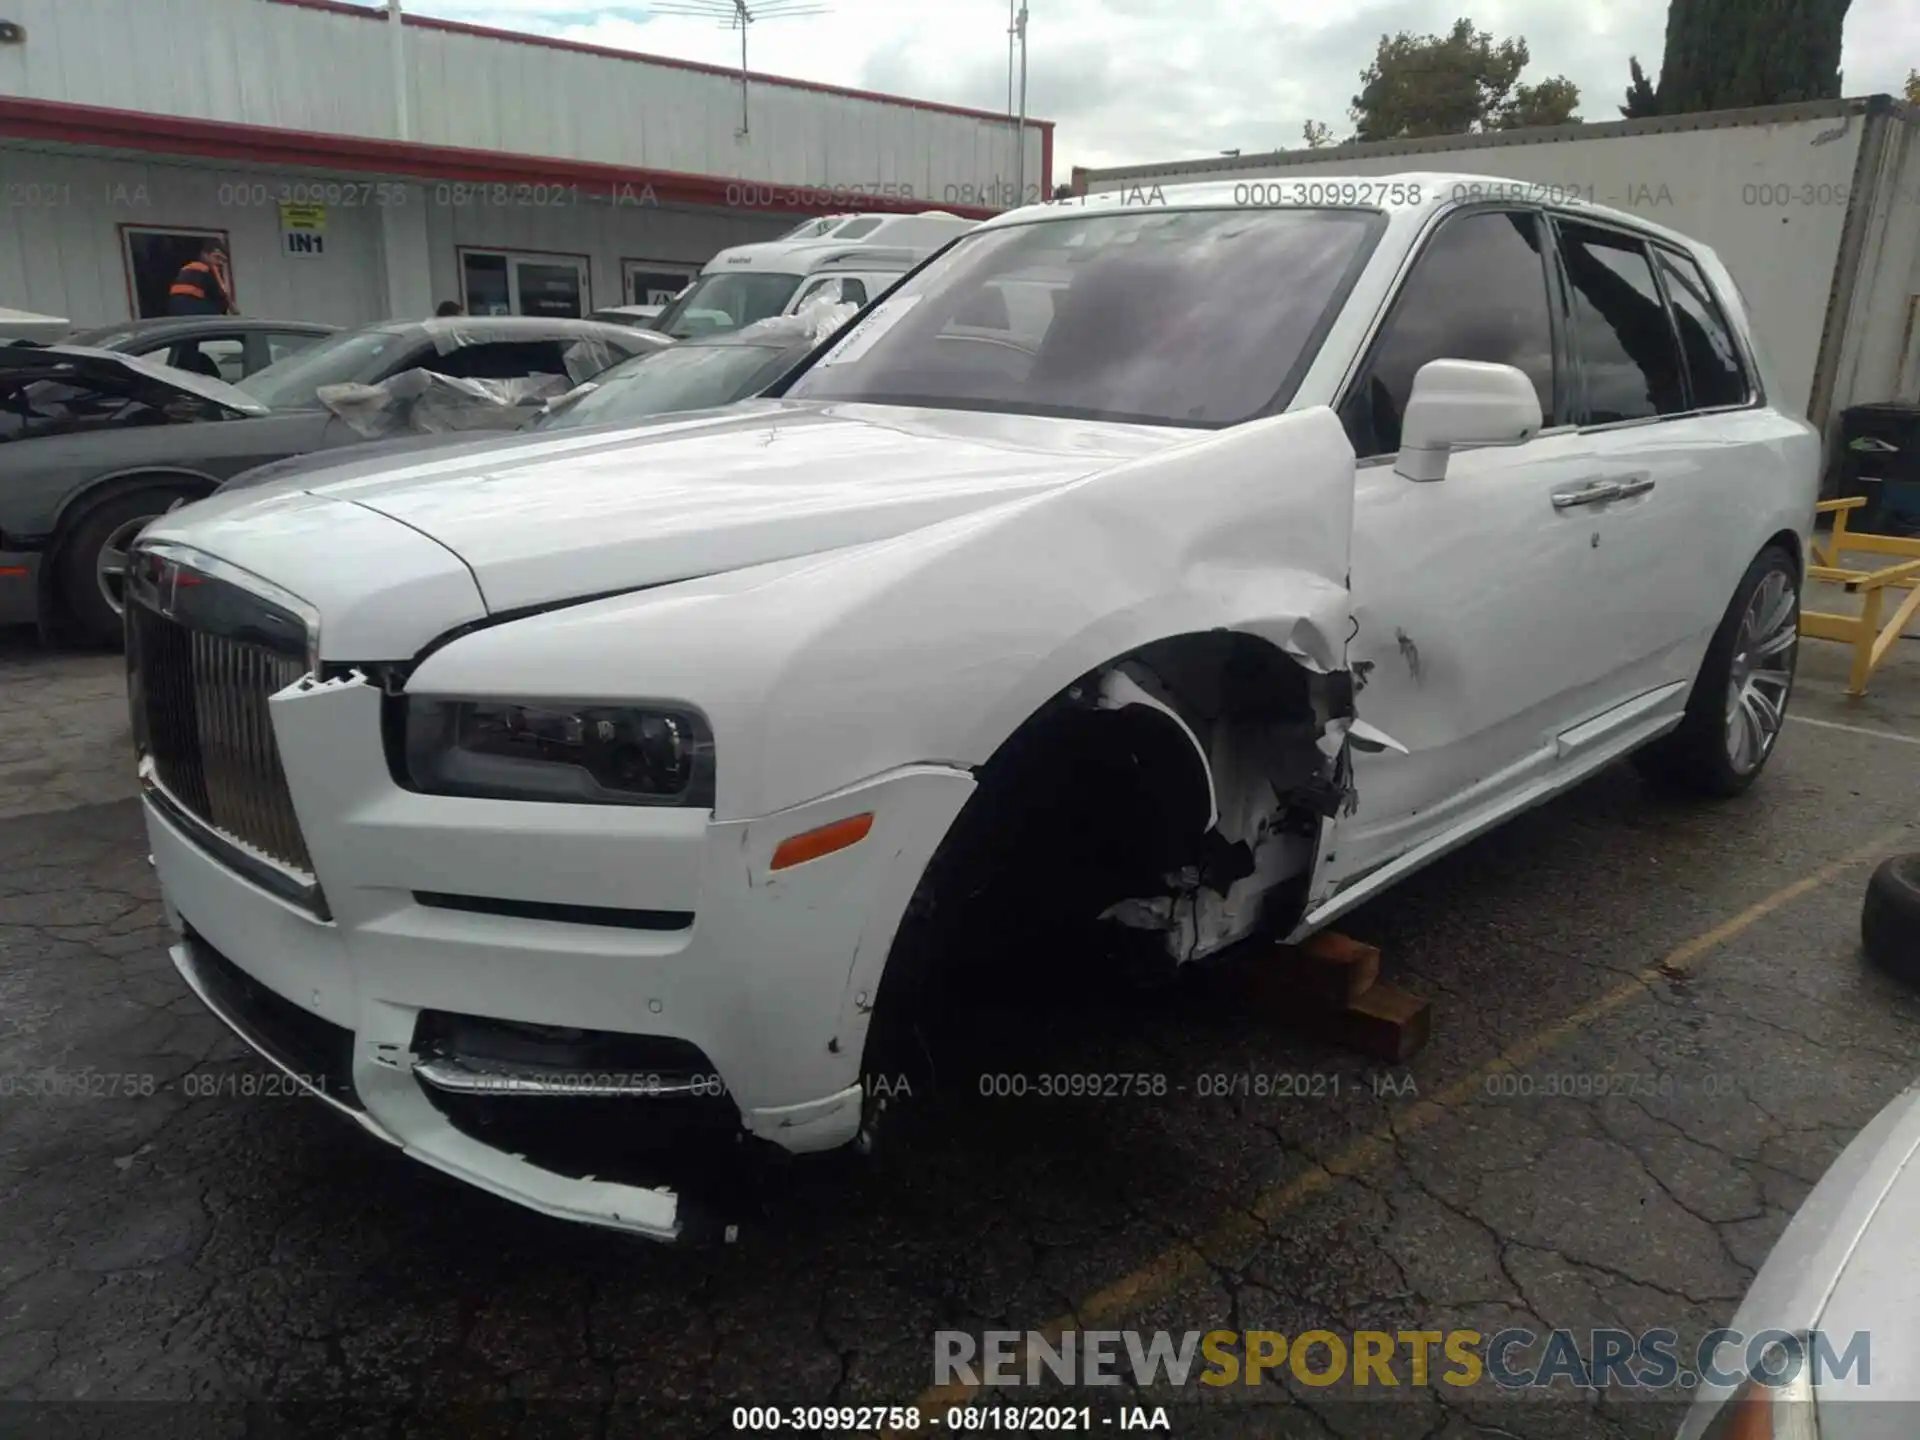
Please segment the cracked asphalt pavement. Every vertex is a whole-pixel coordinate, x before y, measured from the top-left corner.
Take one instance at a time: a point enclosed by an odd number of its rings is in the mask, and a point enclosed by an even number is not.
[[[1102,1100],[985,1098],[961,1084],[911,1100],[875,1155],[822,1157],[782,1170],[732,1245],[674,1249],[545,1219],[425,1170],[309,1100],[262,1092],[269,1072],[192,999],[174,971],[133,794],[119,658],[41,653],[29,638],[0,635],[0,1082],[0,1353],[0,1434],[726,1436],[735,1405],[910,1404],[929,1391],[935,1331],[1028,1330],[1066,1317],[1087,1328],[1342,1330],[1667,1327],[1693,1338],[1725,1322],[1797,1204],[1857,1129],[1914,1077],[1920,1001],[1865,968],[1857,950],[1860,894],[1873,860],[1919,842],[1920,660],[1890,660],[1866,703],[1845,703],[1839,647],[1807,642],[1794,714],[1765,780],[1744,798],[1714,806],[1663,801],[1621,766],[1432,867],[1342,926],[1383,949],[1387,978],[1433,1000],[1433,1040],[1407,1067],[1383,1067],[1198,995],[1094,995],[1036,1017],[1032,1071],[1164,1074],[1168,1094]],[[1671,1436],[1683,1397],[1572,1391],[1515,1399],[1436,1384],[1387,1392],[1317,1391],[1286,1377],[1255,1389],[1158,1388],[1121,1397],[1167,1408],[1174,1434],[1405,1437]],[[1205,1096],[1202,1075],[1309,1075],[1304,1095]],[[45,1076],[86,1077],[45,1095]]]

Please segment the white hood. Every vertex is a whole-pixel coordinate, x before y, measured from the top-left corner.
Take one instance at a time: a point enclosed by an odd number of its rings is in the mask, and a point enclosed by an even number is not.
[[[367,526],[341,524],[336,545],[318,512],[338,507],[385,516],[394,530],[435,541],[470,570],[486,612],[497,613],[701,576],[878,540],[1065,484],[1133,458],[1204,437],[1205,432],[982,413],[770,401],[652,422],[631,428],[516,437],[497,447],[428,454],[371,469],[299,475],[215,497],[163,518],[147,534],[192,545],[301,594],[322,611],[322,652],[332,659],[402,658],[341,652],[325,619],[330,599],[364,610],[387,595],[407,607],[404,654],[476,616],[420,607],[414,572],[371,563]],[[274,538],[297,512],[303,544],[324,549],[296,558]],[[330,593],[304,593],[299,580]]]

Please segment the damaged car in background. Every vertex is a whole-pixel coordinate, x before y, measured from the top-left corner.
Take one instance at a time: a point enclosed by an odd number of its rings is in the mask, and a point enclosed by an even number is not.
[[[704,1134],[788,1154],[871,1141],[886,1103],[862,1078],[899,1064],[1015,925],[1028,969],[1116,936],[1178,973],[1254,937],[1301,938],[1445,851],[1627,754],[1658,782],[1725,796],[1749,786],[1770,756],[1793,679],[1797,605],[1820,451],[1814,430],[1781,408],[1738,290],[1714,254],[1671,232],[1596,206],[1454,204],[1470,176],[1327,183],[1350,206],[1248,208],[1227,183],[1170,190],[1150,209],[1105,196],[996,216],[920,267],[757,400],[611,432],[597,426],[436,463],[283,476],[164,516],[136,545],[128,664],[146,823],[185,982],[253,1047],[363,1127],[424,1163],[548,1214],[673,1239],[701,1210],[675,1183],[674,1148]]]
[[[517,319],[399,322],[319,340],[234,384],[150,357],[74,344],[17,343],[0,346],[0,624],[31,622],[78,643],[105,647],[120,642],[128,544],[155,516],[209,494],[230,478],[281,459],[355,444],[402,429],[509,428],[533,412],[529,402],[564,392],[629,357],[672,348],[667,337],[580,320]]]

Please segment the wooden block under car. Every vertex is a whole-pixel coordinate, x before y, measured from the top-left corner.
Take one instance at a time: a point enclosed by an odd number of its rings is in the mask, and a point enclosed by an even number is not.
[[[1303,996],[1335,1005],[1346,1005],[1377,983],[1380,969],[1379,949],[1334,932],[1320,932],[1300,946],[1270,945],[1239,956],[1223,968],[1221,979],[1230,991],[1256,1005],[1271,1003],[1277,1007],[1291,1007]]]
[[[1402,1063],[1424,1047],[1430,1035],[1430,1002],[1378,980],[1381,959],[1378,949],[1337,933],[1323,932],[1299,947],[1266,946],[1229,961],[1217,975],[1223,993],[1240,1004],[1318,1039],[1388,1063]]]
[[[1343,1006],[1307,1000],[1298,1013],[1298,1023],[1317,1037],[1388,1063],[1403,1063],[1424,1048],[1430,1035],[1431,1002],[1388,984],[1376,984]]]

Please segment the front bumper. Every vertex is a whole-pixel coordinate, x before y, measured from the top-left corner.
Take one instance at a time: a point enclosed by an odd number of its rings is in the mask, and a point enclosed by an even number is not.
[[[912,766],[763,818],[718,823],[702,812],[516,803],[418,795],[394,785],[381,746],[379,690],[358,678],[281,692],[269,706],[290,792],[326,903],[325,919],[240,875],[154,792],[142,807],[169,918],[180,935],[173,959],[195,992],[270,1061],[411,1156],[477,1186],[555,1216],[673,1239],[682,1227],[672,1189],[557,1173],[458,1126],[422,1080],[416,1039],[423,1011],[669,1039],[698,1047],[749,1133],[796,1153],[843,1145],[859,1131],[866,1024],[892,937],[928,859],[974,787],[967,771],[941,766]],[[865,811],[875,816],[871,833],[850,848],[776,873],[767,868],[775,846],[788,836]],[[560,905],[571,915],[691,911],[686,928],[655,929],[547,918]],[[292,1039],[304,1027],[340,1039],[338,1075],[326,1072]],[[482,913],[445,904],[447,896],[511,903],[519,913]],[[277,1018],[232,998],[256,984]],[[554,1102],[536,1096],[495,1103],[540,1107]]]
[[[39,598],[41,555],[34,552],[15,552],[0,550],[0,625],[33,624],[39,617]]]

